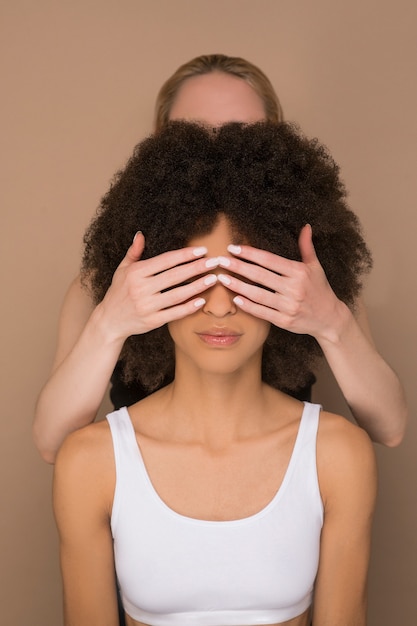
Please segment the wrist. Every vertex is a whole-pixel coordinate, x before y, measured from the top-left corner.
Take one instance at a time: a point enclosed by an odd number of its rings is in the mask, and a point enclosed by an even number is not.
[[[356,323],[352,312],[346,304],[340,300],[336,299],[335,305],[329,318],[331,322],[324,327],[320,335],[316,337],[318,342],[324,351],[326,346],[332,345],[334,346],[341,343],[348,332],[352,325]]]
[[[122,335],[119,328],[114,324],[112,319],[109,319],[106,309],[102,301],[96,306],[91,315],[87,325],[96,338],[105,345],[113,345],[121,350],[123,344],[127,337]]]

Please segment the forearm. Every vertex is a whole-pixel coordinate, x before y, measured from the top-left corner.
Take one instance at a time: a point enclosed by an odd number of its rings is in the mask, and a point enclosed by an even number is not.
[[[403,388],[397,376],[377,351],[348,308],[340,301],[335,317],[335,324],[325,337],[318,339],[329,365],[357,423],[366,430],[373,441],[390,446],[397,446],[403,438],[407,419],[407,407]]]
[[[94,420],[104,396],[112,373],[123,345],[123,340],[108,337],[101,319],[101,310],[98,306],[93,312],[79,338],[72,349],[62,362],[56,367],[40,394],[36,405],[33,431],[35,443],[44,459],[50,463],[54,463],[56,454],[65,437],[71,432],[85,426]]]

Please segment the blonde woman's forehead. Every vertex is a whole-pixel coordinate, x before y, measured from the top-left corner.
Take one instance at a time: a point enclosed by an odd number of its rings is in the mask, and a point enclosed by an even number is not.
[[[186,80],[180,88],[171,108],[169,119],[201,122],[215,126],[233,121],[250,123],[265,119],[265,111],[263,101],[252,87],[243,79],[221,72],[213,72],[206,74],[192,77]]]

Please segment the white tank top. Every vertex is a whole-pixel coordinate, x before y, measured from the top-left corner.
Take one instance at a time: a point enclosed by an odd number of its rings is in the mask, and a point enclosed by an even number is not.
[[[259,512],[246,518],[232,521],[206,521],[186,517],[175,512],[164,503],[154,489],[145,467],[128,412],[125,407],[107,416],[113,439],[116,468],[116,484],[111,519],[117,575],[125,612],[134,619],[153,626],[240,626],[279,623],[302,614],[311,604],[319,557],[320,537],[323,519],[323,507],[319,489],[316,464],[316,439],[320,407],[306,402],[292,455],[282,483],[270,503]]]

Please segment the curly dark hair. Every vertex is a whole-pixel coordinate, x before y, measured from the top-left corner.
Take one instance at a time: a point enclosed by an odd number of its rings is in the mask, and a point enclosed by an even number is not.
[[[85,246],[82,268],[83,281],[89,288],[96,303],[101,301],[109,287],[114,273],[137,231],[142,230],[145,235],[144,259],[185,246],[196,236],[210,233],[221,215],[225,215],[241,241],[291,259],[300,260],[298,238],[301,228],[308,222],[312,227],[315,250],[329,282],[337,297],[352,308],[361,288],[361,277],[372,267],[371,255],[362,236],[358,217],[347,207],[345,186],[339,177],[339,169],[325,147],[315,139],[306,138],[296,126],[288,123],[259,122],[254,124],[230,123],[214,130],[186,122],[172,122],[165,128],[137,145],[125,168],[117,173],[84,237]],[[308,382],[321,350],[315,339],[272,326],[263,351],[263,380],[272,386],[288,391],[297,391]],[[153,391],[174,376],[174,348],[166,325],[146,334],[133,336],[126,340],[122,353],[125,382],[139,380],[146,389]]]

